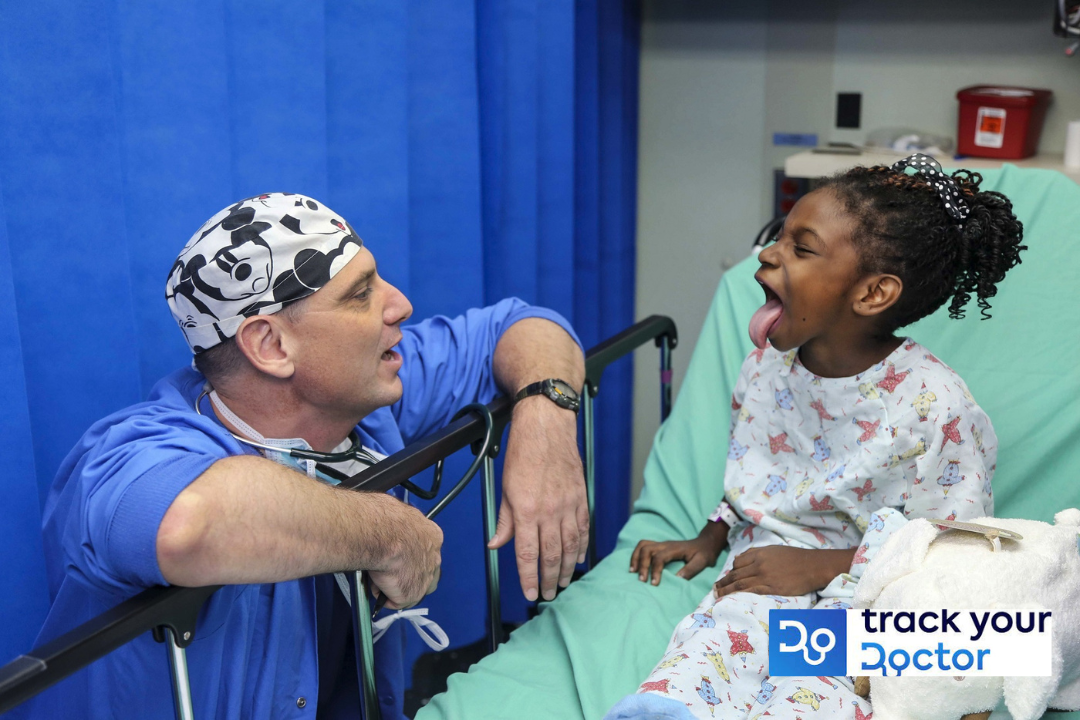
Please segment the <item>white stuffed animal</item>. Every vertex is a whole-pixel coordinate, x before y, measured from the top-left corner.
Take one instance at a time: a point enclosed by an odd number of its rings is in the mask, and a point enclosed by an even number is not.
[[[1038,720],[1048,708],[1069,710],[1080,709],[1080,552],[1078,548],[1080,510],[1070,509],[1057,513],[1054,525],[1028,520],[984,518],[970,522],[1003,529],[1021,535],[1023,539],[992,542],[980,535],[952,530],[944,531],[924,519],[912,520],[889,539],[869,565],[859,583],[854,600],[855,608],[896,609],[934,608],[979,609],[1047,609],[1053,612],[1051,677],[870,677],[870,697],[875,720],[956,720],[965,715],[995,709],[1003,697],[1014,720]]]

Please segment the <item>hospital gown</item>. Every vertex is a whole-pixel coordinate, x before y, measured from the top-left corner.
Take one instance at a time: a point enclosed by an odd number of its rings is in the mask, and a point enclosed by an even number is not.
[[[837,577],[824,590],[795,598],[736,593],[717,599],[712,592],[676,627],[664,657],[638,691],[681,701],[694,717],[755,718],[768,712],[770,718],[851,717],[860,720],[871,713],[868,701],[853,694],[849,678],[770,678],[768,671],[768,612],[774,608],[847,608],[863,569],[888,536],[909,517],[965,520],[993,514],[991,479],[995,465],[997,441],[990,422],[958,375],[916,342],[907,339],[882,362],[851,378],[822,378],[806,370],[797,359],[797,351],[757,350],[745,360],[732,399],[732,426],[725,477],[725,498],[710,518],[728,523],[730,551],[721,576],[730,570],[735,557],[749,548],[780,544],[809,549],[857,548],[850,571]]]

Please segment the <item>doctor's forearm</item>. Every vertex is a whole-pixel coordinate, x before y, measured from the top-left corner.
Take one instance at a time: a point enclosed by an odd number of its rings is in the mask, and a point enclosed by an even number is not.
[[[496,533],[487,547],[498,548],[514,538],[518,571],[524,596],[530,601],[539,598],[554,599],[557,585],[568,586],[576,563],[583,561],[589,538],[589,518],[583,470],[577,444],[577,415],[541,394],[524,398],[515,405],[507,443],[502,483],[503,491]],[[530,384],[547,379],[560,379],[579,391],[584,383],[584,356],[574,339],[559,324],[540,318],[528,318],[515,323],[504,332],[497,345],[493,362],[494,377],[502,391],[511,397]]]
[[[585,377],[584,357],[580,348],[570,335],[556,323],[540,318],[526,318],[515,323],[504,332],[497,344],[493,360],[493,369],[496,382],[505,394],[512,395],[527,385],[544,379],[555,378],[563,380],[577,390],[581,389]]]
[[[420,513],[388,495],[337,490],[265,459],[245,456],[219,460],[176,497],[163,518],[157,537],[157,554],[160,569],[168,583],[187,586],[275,582],[346,569],[385,570],[410,550],[430,551],[429,544],[441,545],[441,532]]]

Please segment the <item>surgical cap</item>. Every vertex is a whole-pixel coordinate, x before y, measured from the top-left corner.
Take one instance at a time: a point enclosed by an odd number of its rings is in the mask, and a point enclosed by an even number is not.
[[[344,219],[317,201],[299,194],[273,193],[242,200],[220,211],[206,222],[185,245],[169,273],[165,295],[171,311],[193,353],[203,352],[234,336],[245,317],[276,313],[289,303],[305,298],[328,283],[359,251],[363,243]]]

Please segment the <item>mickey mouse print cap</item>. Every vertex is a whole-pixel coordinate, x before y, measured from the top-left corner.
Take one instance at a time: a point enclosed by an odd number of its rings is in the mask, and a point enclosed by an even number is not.
[[[197,354],[232,337],[246,317],[276,313],[287,304],[309,296],[329,282],[359,251],[363,243],[344,219],[319,202],[298,194],[272,193],[242,200],[213,215],[191,238],[180,253],[168,276],[165,299],[191,350]]]

